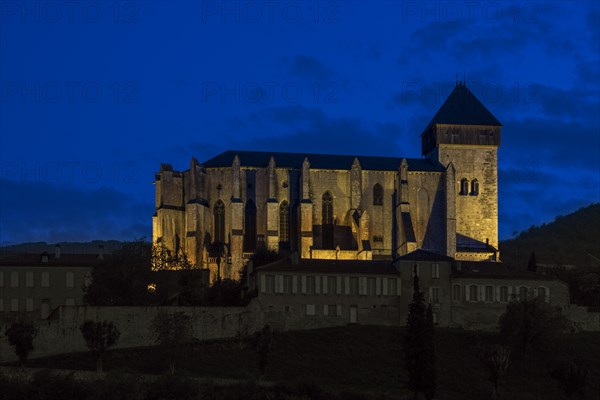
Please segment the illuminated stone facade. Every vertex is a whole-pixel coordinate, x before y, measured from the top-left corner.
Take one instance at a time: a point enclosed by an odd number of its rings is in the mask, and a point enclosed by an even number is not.
[[[343,259],[366,260],[396,257],[421,249],[463,260],[498,260],[498,222],[497,149],[500,143],[501,125],[464,85],[459,83],[421,134],[423,158],[376,157],[245,151],[227,151],[202,163],[193,158],[187,171],[179,172],[164,163],[156,175],[156,213],[153,218],[153,241],[164,243],[168,248],[185,253],[195,265],[211,269],[211,276],[215,276],[216,264],[208,252],[209,243],[217,241],[225,243],[226,252],[221,267],[222,277],[237,277],[237,272],[256,249],[263,245],[270,249],[297,252],[302,259]]]

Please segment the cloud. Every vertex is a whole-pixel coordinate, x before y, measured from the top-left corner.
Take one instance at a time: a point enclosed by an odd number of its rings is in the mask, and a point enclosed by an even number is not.
[[[294,60],[289,64],[290,71],[290,75],[309,80],[325,81],[331,79],[334,75],[333,71],[329,68],[325,66],[319,61],[315,57],[301,55],[294,58]]]
[[[0,180],[0,242],[45,241],[51,242],[62,241],[84,241],[98,239],[106,239],[129,240],[142,237],[151,237],[151,218],[153,211],[153,199],[143,203],[133,200],[133,197],[110,188],[89,189],[64,185],[59,186],[43,182],[24,182],[8,180]]]

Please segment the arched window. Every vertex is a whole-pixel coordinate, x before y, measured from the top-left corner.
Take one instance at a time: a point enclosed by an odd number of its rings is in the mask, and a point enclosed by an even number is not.
[[[470,195],[475,196],[477,196],[479,193],[479,184],[476,178],[471,181],[471,190]]]
[[[334,235],[333,212],[333,198],[330,192],[328,191],[323,194],[322,199],[322,244],[324,249],[334,249]]]
[[[500,289],[500,301],[503,302],[508,302],[509,298],[508,293],[508,287],[504,286],[501,286]]]
[[[225,207],[224,203],[219,199],[215,204],[213,209],[214,221],[214,241],[224,243],[225,241]]]
[[[373,205],[378,206],[382,206],[383,204],[383,187],[379,184],[378,183],[374,185],[373,190]]]
[[[462,195],[468,195],[468,189],[469,191],[468,185],[469,187],[468,181],[466,178],[462,178],[460,182],[460,190],[459,194]]]
[[[245,206],[244,221],[244,251],[254,251],[256,248],[256,208],[255,204],[252,200],[248,200]]]
[[[285,200],[281,202],[279,209],[279,234],[280,248],[289,249],[290,233],[290,213],[289,204]]]

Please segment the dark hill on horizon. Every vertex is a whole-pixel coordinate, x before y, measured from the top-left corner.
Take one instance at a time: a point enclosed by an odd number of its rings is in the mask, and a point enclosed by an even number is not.
[[[559,215],[552,222],[536,226],[532,226],[527,230],[520,233],[517,237],[499,242],[501,262],[519,267],[526,267],[533,250],[535,254],[537,263],[562,266],[567,265],[583,266],[600,265],[600,203],[594,203],[565,216]]]

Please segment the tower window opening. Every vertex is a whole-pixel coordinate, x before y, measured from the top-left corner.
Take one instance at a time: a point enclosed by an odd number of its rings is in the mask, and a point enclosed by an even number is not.
[[[333,206],[333,196],[328,191],[323,194],[322,199],[322,244],[324,249],[334,249],[334,229]]]
[[[214,217],[214,240],[217,242],[225,243],[225,207],[224,203],[219,199],[215,204],[213,209]]]
[[[467,179],[466,178],[462,178],[460,182],[460,190],[459,195],[468,195],[469,191],[469,184]]]
[[[471,181],[471,190],[470,195],[475,196],[477,196],[479,193],[479,184],[476,178]]]

